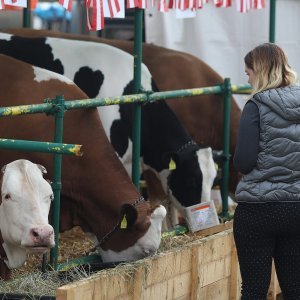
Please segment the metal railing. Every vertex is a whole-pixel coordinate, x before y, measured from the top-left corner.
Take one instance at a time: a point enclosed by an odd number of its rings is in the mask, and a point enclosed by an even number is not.
[[[232,93],[249,93],[250,89],[250,85],[235,85],[231,86],[230,79],[225,79],[223,84],[211,87],[189,89],[150,93],[145,93],[116,97],[108,97],[97,99],[74,100],[65,102],[63,96],[58,96],[52,101],[47,100],[42,104],[25,105],[0,108],[0,117],[5,117],[22,115],[27,114],[42,113],[53,114],[55,119],[55,130],[54,143],[36,142],[0,139],[0,148],[25,150],[28,151],[39,151],[43,152],[54,153],[54,176],[52,186],[55,198],[52,211],[52,221],[55,234],[55,240],[56,246],[51,250],[50,263],[55,269],[57,266],[60,205],[61,175],[62,154],[81,155],[81,145],[63,144],[63,123],[64,111],[69,110],[130,103],[142,103],[191,96],[214,94],[224,94],[224,104],[223,123],[224,127],[223,138],[223,151],[224,159],[223,166],[221,191],[222,197],[222,217],[228,217],[228,194],[229,172],[229,165],[230,155],[229,151],[230,137],[230,105]],[[133,159],[133,169],[139,169],[139,156]],[[139,134],[132,142],[140,144]]]

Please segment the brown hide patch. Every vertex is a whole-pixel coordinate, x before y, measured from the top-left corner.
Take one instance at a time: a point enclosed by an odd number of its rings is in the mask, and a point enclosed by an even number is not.
[[[108,140],[102,126],[97,109],[83,109],[81,110],[73,110],[65,114],[64,121],[64,142],[84,145],[85,155],[80,159],[69,156],[63,156],[62,181],[60,231],[64,231],[78,225],[85,231],[92,232],[100,240],[121,221],[120,209],[123,203],[133,203],[140,195],[127,173]],[[7,72],[0,74],[1,90],[0,98],[1,106],[9,106],[23,104],[40,104],[42,100],[48,98],[52,99],[59,95],[64,95],[65,99],[88,99],[86,95],[75,86],[71,86],[56,79],[39,82],[35,81],[32,66],[0,54],[0,64]],[[0,129],[0,137],[27,140],[51,141],[53,139],[54,125],[53,119],[40,114],[29,115],[16,118],[3,118]],[[117,228],[107,241],[107,247],[113,250],[123,250],[135,244],[137,240],[145,234],[150,225],[150,205],[146,203],[141,203],[136,206],[137,216],[133,226],[123,229]],[[49,172],[49,177],[52,178],[52,168],[53,158],[47,154],[35,152],[8,151],[4,150],[0,158],[0,166],[20,157],[33,161],[46,167]],[[101,178],[98,177],[101,170]]]
[[[157,176],[151,169],[143,171],[143,175],[147,184],[147,189],[148,199],[150,200],[151,204],[155,205],[161,203],[165,198],[166,200],[167,196],[163,189],[160,179]]]

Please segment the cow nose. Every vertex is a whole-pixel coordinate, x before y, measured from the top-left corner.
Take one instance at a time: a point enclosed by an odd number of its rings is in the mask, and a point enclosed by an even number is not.
[[[45,225],[41,226],[38,226],[31,228],[30,232],[30,236],[33,241],[35,245],[50,245],[52,242],[54,234],[53,228],[49,225]]]

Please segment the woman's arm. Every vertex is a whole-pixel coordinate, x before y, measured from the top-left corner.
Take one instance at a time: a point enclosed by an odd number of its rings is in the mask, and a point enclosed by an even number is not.
[[[237,170],[243,174],[247,174],[256,166],[258,153],[259,139],[259,113],[257,105],[252,101],[248,101],[245,106],[242,113],[239,130],[237,144],[236,146],[233,160],[234,166]]]

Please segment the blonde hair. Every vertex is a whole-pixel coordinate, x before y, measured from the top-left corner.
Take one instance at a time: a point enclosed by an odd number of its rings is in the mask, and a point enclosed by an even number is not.
[[[252,50],[245,56],[244,61],[247,68],[253,70],[254,76],[253,88],[251,96],[259,92],[269,89],[288,86],[296,83],[297,77],[297,73],[289,66],[287,57],[284,51],[278,46],[273,43],[265,43],[258,46]]]

